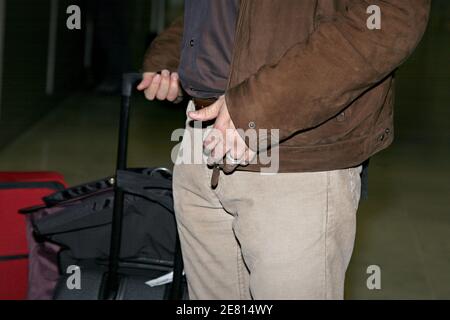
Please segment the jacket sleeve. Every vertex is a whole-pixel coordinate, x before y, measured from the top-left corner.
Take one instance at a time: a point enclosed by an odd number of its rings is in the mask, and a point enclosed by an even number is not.
[[[258,129],[279,129],[281,142],[294,134],[315,127],[336,116],[361,95],[389,75],[406,60],[418,44],[426,28],[430,7],[430,0],[372,0],[366,1],[356,0],[351,2],[344,13],[335,14],[332,19],[322,22],[311,35],[308,41],[294,45],[274,65],[265,65],[253,75],[241,83],[227,90],[226,99],[230,114],[236,128],[246,130],[250,127]],[[368,30],[367,19],[371,16],[367,12],[370,5],[378,5],[381,9],[381,30]]]
[[[183,27],[184,21],[183,16],[180,16],[165,30],[158,36],[155,39],[145,53],[143,64],[143,72],[155,72],[167,69],[173,72],[177,71],[180,61],[181,47],[183,35]]]

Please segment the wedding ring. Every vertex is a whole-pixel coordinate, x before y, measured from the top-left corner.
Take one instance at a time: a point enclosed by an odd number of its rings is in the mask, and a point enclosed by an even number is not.
[[[235,165],[239,165],[241,162],[241,160],[234,159],[229,152],[226,154],[227,164]]]

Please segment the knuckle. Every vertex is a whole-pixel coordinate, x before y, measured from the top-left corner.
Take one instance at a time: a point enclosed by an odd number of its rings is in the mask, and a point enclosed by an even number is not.
[[[151,94],[150,90],[146,90],[144,93],[146,99],[148,100],[152,100]]]

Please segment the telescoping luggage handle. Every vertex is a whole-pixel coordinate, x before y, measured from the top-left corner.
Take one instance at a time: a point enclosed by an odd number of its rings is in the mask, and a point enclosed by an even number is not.
[[[111,230],[111,239],[108,271],[105,275],[107,279],[104,279],[100,298],[104,300],[111,300],[116,298],[118,292],[120,280],[118,272],[119,266],[121,241],[122,237],[122,225],[124,210],[124,203],[125,193],[116,183],[115,188],[113,215]],[[142,75],[138,73],[128,73],[123,75],[122,88],[121,108],[120,112],[119,139],[117,159],[116,172],[126,170],[127,166],[128,137],[130,117],[130,100],[135,87],[142,79]],[[177,240],[177,245],[175,249],[174,276],[170,298],[175,299],[180,298],[181,292],[182,263],[181,252],[178,237]]]

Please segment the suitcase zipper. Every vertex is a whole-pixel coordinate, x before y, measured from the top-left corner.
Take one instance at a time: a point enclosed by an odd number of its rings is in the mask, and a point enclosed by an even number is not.
[[[24,254],[22,255],[3,256],[0,256],[0,262],[4,262],[16,260],[21,260],[28,259],[28,254]]]

